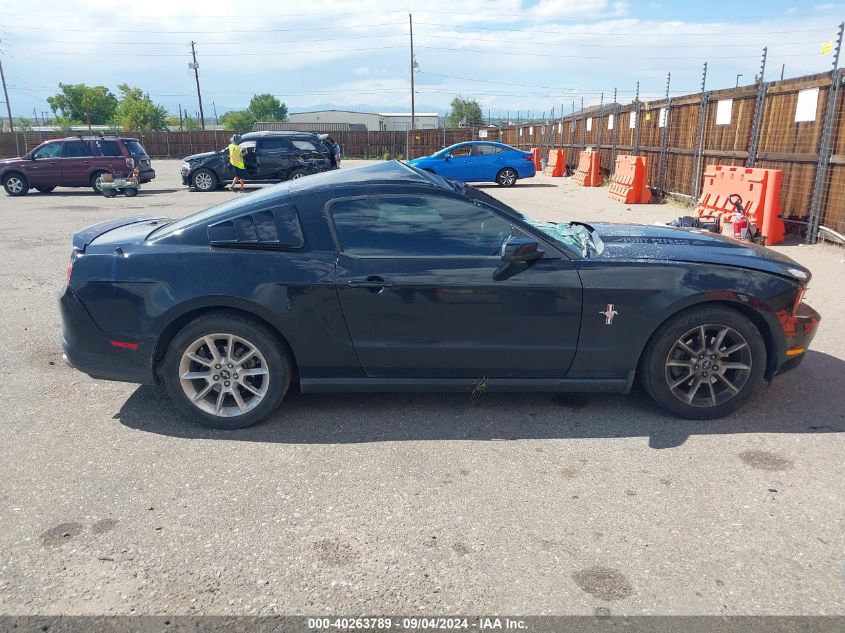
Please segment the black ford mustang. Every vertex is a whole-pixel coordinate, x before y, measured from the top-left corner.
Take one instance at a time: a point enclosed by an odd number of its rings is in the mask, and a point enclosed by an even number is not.
[[[276,408],[294,381],[303,392],[489,390],[628,392],[637,374],[654,400],[674,415],[699,419],[722,416],[738,408],[761,383],[798,364],[816,331],[819,315],[801,301],[811,273],[797,263],[771,250],[695,230],[650,226],[537,222],[480,191],[395,162],[365,168],[330,172],[278,185],[179,220],[133,217],[94,225],[75,235],[67,285],[60,298],[66,362],[96,378],[153,384],[163,382],[179,408],[207,427],[232,428],[254,424]]]

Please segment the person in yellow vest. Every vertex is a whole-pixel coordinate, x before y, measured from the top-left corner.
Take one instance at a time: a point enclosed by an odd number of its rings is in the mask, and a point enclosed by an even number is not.
[[[228,148],[229,156],[229,161],[234,171],[234,176],[230,187],[233,192],[236,185],[240,180],[241,190],[244,191],[246,173],[244,161],[239,144],[241,137],[237,135],[232,135]]]

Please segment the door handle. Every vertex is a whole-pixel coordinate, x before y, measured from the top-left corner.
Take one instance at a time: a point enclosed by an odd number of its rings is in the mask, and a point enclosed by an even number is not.
[[[346,282],[348,286],[353,288],[382,289],[380,288],[392,287],[395,283],[378,276],[371,276],[361,280],[350,280]]]

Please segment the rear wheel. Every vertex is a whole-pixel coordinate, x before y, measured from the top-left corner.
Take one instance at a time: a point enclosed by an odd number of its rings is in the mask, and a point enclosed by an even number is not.
[[[218,188],[218,179],[215,173],[208,169],[200,169],[192,175],[192,183],[195,190],[198,191],[205,192],[212,191]]]
[[[134,197],[138,195],[138,189],[134,188],[126,188],[124,191],[124,195],[127,197]]]
[[[274,335],[261,324],[240,314],[224,313],[200,317],[183,328],[169,345],[163,368],[163,379],[171,397],[180,410],[193,420],[204,426],[219,429],[235,429],[254,425],[276,408],[286,393],[291,380],[291,363],[286,353]]]
[[[518,176],[515,170],[511,168],[503,168],[497,173],[496,180],[497,184],[504,187],[511,187],[516,183]]]
[[[49,193],[55,190],[56,186],[36,186],[35,189],[41,193]]]
[[[640,370],[644,386],[653,399],[665,409],[677,416],[692,419],[710,419],[724,416],[738,409],[761,384],[766,362],[766,348],[760,331],[747,317],[729,308],[720,306],[704,306],[685,311],[670,319],[651,340],[642,359]]]
[[[20,196],[24,195],[28,192],[29,186],[27,178],[23,174],[17,173],[6,174],[3,180],[3,186],[9,196]]]
[[[105,189],[101,190],[102,195],[107,198],[111,198],[116,196],[117,192],[115,188],[108,188],[110,189]]]
[[[298,179],[304,177],[309,174],[303,169],[296,169],[291,172],[291,173],[289,177],[289,180],[293,180]]]
[[[100,177],[109,172],[101,171],[97,171],[92,174],[89,183],[95,193],[102,193],[101,189],[98,182]]]

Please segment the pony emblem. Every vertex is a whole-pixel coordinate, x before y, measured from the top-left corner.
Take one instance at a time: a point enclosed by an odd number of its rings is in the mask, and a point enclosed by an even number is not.
[[[607,307],[605,311],[599,311],[598,314],[605,316],[605,325],[610,326],[612,325],[614,318],[620,313],[614,309],[614,304],[607,304]]]

